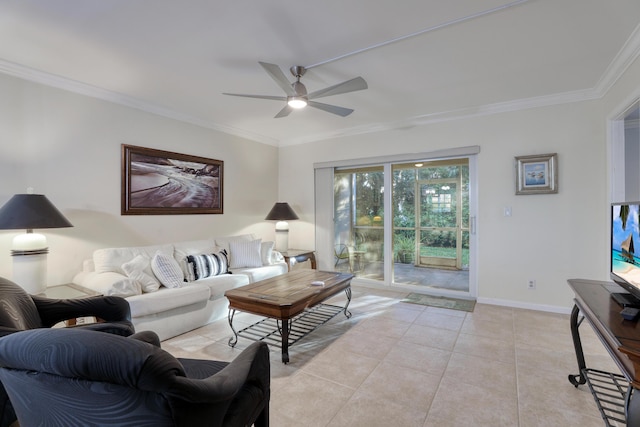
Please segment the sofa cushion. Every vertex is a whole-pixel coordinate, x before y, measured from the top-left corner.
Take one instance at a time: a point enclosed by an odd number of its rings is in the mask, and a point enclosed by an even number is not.
[[[271,265],[272,263],[272,259],[273,251],[275,243],[273,241],[269,241],[267,242],[262,242],[261,245],[261,249],[260,249],[262,261],[262,265]]]
[[[150,266],[150,261],[145,255],[137,255],[135,258],[123,264],[122,268],[129,279],[138,282],[143,292],[153,292],[158,290],[160,286],[160,282],[154,277],[146,273]]]
[[[198,280],[195,284],[208,286],[210,290],[210,301],[224,297],[224,294],[227,290],[250,284],[250,279],[248,275],[242,274],[227,274],[225,275],[214,276]]]
[[[215,253],[191,255],[187,255],[187,261],[193,271],[194,280],[196,280],[228,273],[228,259],[226,250],[222,250]]]
[[[249,268],[254,267],[259,267],[263,265],[261,254],[261,239],[249,241],[233,241],[229,242],[230,268],[240,268],[245,267]]]
[[[97,273],[114,272],[126,275],[122,267],[123,264],[133,259],[140,254],[151,260],[158,251],[169,256],[173,256],[173,245],[167,244],[165,245],[159,245],[140,247],[110,248],[100,249],[93,252],[94,269]],[[150,267],[145,273],[150,275],[154,275]]]
[[[213,251],[216,247],[215,239],[212,238],[210,239],[178,242],[173,244],[174,248],[174,257],[178,260],[181,258],[186,258],[187,255],[197,254],[204,253],[209,253]]]
[[[151,261],[151,267],[153,272],[160,282],[163,285],[168,288],[177,288],[181,287],[184,281],[184,274],[180,266],[173,256],[164,254],[158,250]]]
[[[247,268],[233,269],[232,271],[233,275],[245,275],[249,276],[251,283],[273,277],[282,274],[287,273],[288,268],[286,263],[282,262],[283,263],[278,263],[267,266],[263,266],[256,268]]]
[[[209,287],[205,285],[189,284],[191,285],[170,289],[163,286],[156,292],[138,295],[127,298],[131,309],[132,318],[153,315],[177,308],[188,306],[193,304],[205,302],[209,299],[210,293]]]

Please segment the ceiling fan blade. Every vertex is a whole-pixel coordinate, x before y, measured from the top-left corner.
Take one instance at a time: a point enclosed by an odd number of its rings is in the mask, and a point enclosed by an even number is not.
[[[350,92],[367,89],[368,86],[365,80],[361,77],[357,77],[352,79],[308,94],[308,99],[314,99],[328,96]]]
[[[279,118],[288,116],[293,110],[293,108],[288,105],[284,105],[286,106],[273,118]]]
[[[291,84],[282,71],[277,65],[263,62],[258,62],[272,78],[284,91],[288,96],[296,96],[296,93]]]
[[[225,95],[241,97],[255,98],[260,99],[276,100],[281,101],[285,101],[288,99],[287,98],[283,96],[279,96],[257,95],[243,94],[227,93],[222,93]]]
[[[334,114],[338,115],[342,117],[345,117],[352,113],[354,110],[352,109],[321,103],[313,101],[308,101],[308,105],[315,108]]]

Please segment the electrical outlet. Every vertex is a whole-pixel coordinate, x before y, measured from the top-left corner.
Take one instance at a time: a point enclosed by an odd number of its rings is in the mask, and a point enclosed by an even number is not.
[[[532,290],[536,288],[536,283],[535,279],[529,279],[527,285],[528,289]]]

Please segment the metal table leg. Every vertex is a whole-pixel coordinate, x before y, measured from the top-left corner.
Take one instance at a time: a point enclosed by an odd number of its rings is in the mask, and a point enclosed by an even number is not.
[[[352,296],[352,292],[350,287],[349,287],[345,289],[345,291],[347,298],[347,302],[344,308],[344,313],[347,318],[350,318],[352,315],[350,311],[348,311],[348,307],[351,301]]]
[[[236,310],[234,309],[230,309],[228,313],[228,321],[231,328],[234,334],[234,336],[229,339],[228,344],[230,346],[234,348],[238,341],[238,334],[234,328],[233,325],[233,320]]]
[[[587,382],[583,374],[583,370],[587,367],[586,366],[580,335],[578,329],[584,318],[578,320],[580,310],[577,305],[574,305],[570,319],[570,326],[579,370],[579,374],[575,375],[568,375],[568,381],[576,387]]]
[[[282,362],[286,364],[290,362],[288,350],[289,342],[289,333],[291,326],[292,322],[291,318],[287,320],[282,320],[280,329],[281,339]]]

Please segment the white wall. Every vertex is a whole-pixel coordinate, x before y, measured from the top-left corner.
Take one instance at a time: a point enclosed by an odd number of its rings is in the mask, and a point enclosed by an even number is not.
[[[610,189],[606,121],[640,96],[640,60],[636,60],[611,90],[600,100],[491,115],[345,138],[279,149],[110,103],[0,75],[0,204],[31,186],[51,199],[76,227],[45,232],[49,240],[49,284],[68,282],[95,248],[158,243],[251,231],[266,239],[274,239],[273,225],[262,220],[275,201],[288,201],[301,218],[290,222],[290,247],[314,248],[314,163],[319,162],[417,152],[473,145],[482,147],[478,159],[479,202],[478,221],[478,290],[480,300],[537,308],[569,308],[573,299],[565,280],[572,277],[608,279],[608,208]],[[152,216],[120,216],[120,145],[124,143],[224,160],[224,215]],[[558,152],[559,174],[559,195],[515,196],[514,156]],[[0,276],[11,277],[10,239],[17,233],[0,230]],[[537,290],[526,290],[526,280],[537,279]],[[503,217],[503,206],[512,206],[513,217]]]
[[[572,305],[572,294],[565,280],[571,278],[608,279],[608,213],[609,205],[606,121],[613,109],[617,108],[640,87],[640,59],[636,61],[604,99],[464,119],[392,131],[348,137],[310,144],[280,148],[280,198],[294,205],[304,221],[290,223],[290,247],[314,247],[313,210],[313,164],[319,162],[428,151],[473,145],[481,146],[478,162],[479,200],[478,213],[478,300],[518,306],[564,311]],[[515,155],[558,153],[559,175],[559,194],[515,196]],[[537,290],[527,290],[526,285],[528,278],[537,280]],[[512,207],[513,216],[509,218],[502,216],[505,205]],[[284,185],[289,182],[297,182],[296,186]]]
[[[102,247],[151,244],[250,232],[269,240],[275,239],[273,225],[263,220],[277,198],[277,148],[157,116],[134,109],[0,75],[0,205],[5,203],[13,194],[25,192],[27,187],[34,187],[36,193],[45,194],[72,223],[75,228],[40,231],[49,238],[49,285],[68,282],[81,267],[82,260],[89,257],[94,249]],[[224,160],[224,215],[120,216],[121,147],[122,143]],[[10,245],[15,231],[0,231],[0,276],[11,277]]]

